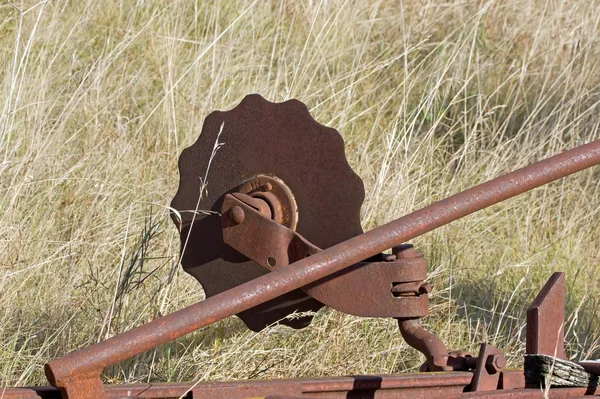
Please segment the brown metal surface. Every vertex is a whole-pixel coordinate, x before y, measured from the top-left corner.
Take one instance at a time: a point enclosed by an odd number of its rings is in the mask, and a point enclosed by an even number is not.
[[[366,317],[394,318],[403,317],[423,317],[429,314],[428,303],[428,296],[426,290],[420,290],[418,295],[403,296],[395,294],[392,290],[401,283],[417,281],[419,288],[424,286],[423,281],[426,277],[426,265],[424,261],[417,259],[413,260],[395,260],[388,262],[360,262],[332,275],[316,283],[305,286],[303,290],[316,299],[335,309],[348,314]]]
[[[294,197],[289,187],[286,186],[284,182],[272,176],[258,175],[247,181],[237,188],[237,193],[249,195],[253,198],[262,200],[269,206],[272,216],[269,216],[276,222],[294,230],[296,229],[298,213],[297,205]]]
[[[237,399],[253,397],[264,397],[270,395],[282,395],[302,397],[355,398],[388,398],[405,399],[439,397],[452,394],[459,395],[468,388],[472,377],[471,372],[449,372],[444,374],[436,373],[404,374],[400,375],[377,375],[281,380],[262,380],[219,382],[156,384],[105,385],[104,390],[106,399],[129,398],[151,399],[162,398],[177,398],[182,397],[186,399],[208,398],[215,399]],[[54,387],[32,387],[30,388],[0,388],[0,397],[4,399],[59,399],[61,393]],[[516,381],[514,388],[524,388],[523,375],[521,371],[509,371],[506,378]]]
[[[469,392],[444,396],[440,398],[447,399],[505,399],[573,399],[580,398],[587,395],[599,396],[600,392],[593,388],[559,388],[557,389],[550,389],[547,392],[539,389],[525,389],[503,390],[489,391]]]
[[[428,314],[428,294],[430,287],[423,282],[427,276],[427,267],[422,253],[414,251],[411,245],[407,245],[400,256],[401,249],[396,248],[396,254],[389,261],[377,262],[360,262],[320,281],[302,288],[302,290],[323,304],[348,314],[366,317],[422,317]],[[307,241],[298,233],[260,214],[256,206],[249,205],[249,196],[236,193],[225,195],[221,211],[224,243],[270,271],[316,254],[322,250]],[[350,293],[360,292],[359,296]]]
[[[212,112],[205,120],[200,137],[193,145],[183,151],[179,160],[180,184],[171,206],[178,211],[182,220],[173,214],[174,223],[181,226],[182,263],[184,270],[193,275],[203,286],[206,296],[210,297],[266,274],[269,271],[223,244],[219,212],[225,195],[232,192],[243,192],[248,188],[246,182],[258,176],[270,176],[283,182],[292,192],[298,209],[296,231],[320,248],[326,248],[362,233],[360,221],[360,208],[364,198],[363,182],[351,169],[346,159],[343,139],[336,130],[319,124],[312,118],[304,104],[296,100],[273,104],[258,95],[249,95],[238,106],[227,112]],[[311,317],[280,320],[295,311],[315,311],[323,306],[300,290],[296,289],[276,296],[265,302],[259,301],[252,307],[237,314],[251,330],[258,331],[277,321],[295,328],[302,328],[310,323]],[[202,182],[207,186],[199,199]],[[194,213],[196,209],[213,213]]]
[[[258,207],[252,205],[251,201],[262,201],[239,193],[232,193],[225,196],[221,210],[221,218],[223,242],[243,255],[269,270],[279,267],[286,266],[296,261],[321,251],[321,249],[311,244],[303,237],[292,229],[273,220],[265,213],[259,211]]]
[[[583,361],[579,362],[575,362],[584,368],[588,373],[598,376],[600,376],[600,361]]]
[[[475,371],[473,378],[471,389],[473,391],[488,391],[495,390],[499,388],[500,377],[506,366],[506,359],[502,351],[489,344],[483,343],[480,348]]]
[[[278,269],[193,305],[51,362],[46,365],[46,372],[50,382],[67,381],[68,377],[78,378],[141,353],[222,319],[244,311],[326,277],[360,261],[476,211],[565,176],[600,163],[600,140],[552,157],[467,190],[356,237],[283,268]]]
[[[447,364],[452,367],[453,371],[463,371],[474,370],[476,366],[477,358],[473,356],[470,352],[462,350],[455,351],[450,351]],[[428,368],[426,369],[419,371],[428,371]],[[426,362],[424,366],[428,366]]]
[[[429,314],[428,303],[428,294],[430,287],[423,282],[427,276],[427,266],[422,254],[413,251],[409,256],[398,256],[388,257],[387,261],[360,262],[335,273],[317,282],[303,287],[303,291],[328,306],[348,314],[365,317],[396,318],[408,318],[423,317]]]
[[[102,398],[104,395],[104,391],[102,383],[99,377],[100,371],[92,370],[92,371],[82,375],[61,377],[63,378],[57,382],[57,386],[59,386],[63,398]]]
[[[403,319],[399,318],[398,325],[402,336],[407,343],[412,347],[418,350],[427,357],[428,371],[450,371],[453,369],[451,365],[448,365],[449,353],[443,342],[436,336],[421,326],[419,319]]]
[[[291,243],[294,239],[296,232],[266,217],[249,205],[247,196],[235,193],[226,195],[221,210],[221,216],[223,242],[257,264],[269,270],[289,265],[290,260],[288,251]]]
[[[501,373],[500,380],[500,389],[509,390],[515,389],[519,389],[525,387],[525,378],[523,370],[506,370]]]
[[[565,275],[561,272],[556,272],[551,277],[539,293],[527,311],[527,329],[526,354],[543,354],[560,358],[566,359],[564,351],[564,325],[565,303]]]

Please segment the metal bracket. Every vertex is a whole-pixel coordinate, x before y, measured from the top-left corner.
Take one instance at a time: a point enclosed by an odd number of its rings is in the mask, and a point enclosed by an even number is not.
[[[562,272],[555,272],[547,282],[537,296],[527,311],[527,329],[526,354],[543,354],[560,358],[566,359],[564,348],[564,329],[565,303],[565,274]]]
[[[502,351],[489,344],[483,343],[480,348],[479,354],[477,360],[475,372],[473,376],[471,387],[471,391],[489,391],[498,389],[501,375],[506,366],[506,359]]]
[[[414,251],[411,244],[394,248],[394,255],[380,256],[381,261],[360,262],[348,268],[302,288],[305,293],[328,306],[345,313],[363,317],[398,318],[418,318],[428,315],[428,294],[431,288],[425,283],[427,268],[422,253]],[[235,250],[269,270],[274,270],[291,264],[322,251],[298,233],[291,229],[272,220],[260,210],[258,206],[252,206],[248,197],[243,194],[235,193],[226,195],[221,209],[222,217],[223,241]]]
[[[222,215],[221,220],[223,235],[223,241],[240,253],[262,266],[270,270],[279,267],[286,266],[296,261],[321,251],[318,247],[314,246],[293,230],[273,220],[262,212],[259,206],[254,207],[249,204],[260,201],[244,194],[234,193],[225,196],[221,210]]]

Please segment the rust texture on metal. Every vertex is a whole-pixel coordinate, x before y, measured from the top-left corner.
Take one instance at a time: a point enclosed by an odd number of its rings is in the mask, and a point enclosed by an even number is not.
[[[264,397],[270,395],[283,395],[303,397],[324,397],[345,399],[349,397],[393,397],[397,399],[405,399],[439,397],[454,394],[458,395],[467,390],[471,381],[472,374],[461,372],[404,374],[398,375],[371,375],[342,377],[266,380],[234,381],[227,382],[175,383],[108,385],[104,387],[106,399],[129,398],[149,399],[154,398],[178,398],[193,399],[200,398],[223,399],[239,399],[253,397]],[[60,392],[54,387],[31,387],[29,388],[0,388],[0,396],[4,399],[60,399]],[[515,388],[524,388],[524,380],[522,371],[509,371],[505,376],[515,381]]]
[[[429,367],[427,371],[449,371],[453,370],[452,366],[448,365],[449,356],[449,352],[444,344],[438,337],[427,330],[421,325],[419,319],[413,318],[404,319],[398,318],[398,325],[402,336],[407,343],[412,347],[418,350],[426,356],[427,362]]]
[[[426,276],[426,263],[418,259],[414,260],[406,260],[402,259],[385,262],[359,262],[316,283],[303,287],[304,291],[321,302],[337,310],[353,315],[367,317],[393,318],[404,317],[423,317],[429,314],[428,303],[428,287],[423,282]],[[399,295],[393,288],[401,285],[408,290],[414,290],[406,295]]]
[[[67,378],[95,373],[99,370],[235,314],[240,313],[308,285],[372,256],[474,212],[547,183],[600,163],[600,141],[594,141],[477,186],[438,202],[363,234],[347,240],[283,268],[277,268],[270,272],[252,262],[262,273],[257,278],[210,297],[205,300],[109,339],[48,363],[46,369],[49,380],[66,385]],[[224,122],[219,114],[212,114],[211,122],[216,128]],[[300,215],[298,226],[303,222],[301,202],[296,194]],[[202,240],[191,247],[205,247],[208,243]],[[219,233],[221,225],[217,219]],[[286,184],[293,189],[286,178]]]
[[[276,222],[294,230],[296,229],[298,213],[297,205],[294,197],[289,187],[282,181],[273,176],[262,175],[258,175],[245,182],[237,188],[237,193],[244,194],[262,201],[266,204],[271,212],[271,216],[267,216]]]
[[[277,222],[269,216],[269,211],[263,212],[255,202],[260,200],[238,193],[232,193],[225,196],[221,210],[221,220],[223,231],[223,242],[243,255],[269,270],[287,265],[321,251],[321,249],[310,243],[298,233],[290,228]]]
[[[500,377],[506,366],[506,359],[502,351],[489,344],[483,343],[481,345],[472,382],[471,391],[487,391],[499,389]]]
[[[411,244],[394,248],[394,255],[383,261],[360,262],[313,284],[303,287],[303,291],[325,305],[348,314],[366,317],[425,317],[428,313],[428,294],[430,287],[425,283],[427,266],[422,253],[415,251]],[[272,270],[277,267],[283,267],[321,251],[321,249],[310,243],[298,233],[272,220],[256,206],[252,206],[247,195],[233,193],[225,196],[221,210],[223,231],[223,240],[226,244],[263,267]]]
[[[362,180],[351,168],[346,159],[343,139],[335,129],[324,126],[315,121],[304,104],[297,99],[275,104],[255,94],[247,96],[234,108],[225,112],[216,111],[207,116],[198,140],[183,152],[179,160],[180,184],[171,205],[179,214],[173,214],[174,221],[180,228],[183,268],[201,283],[208,298],[265,275],[268,270],[224,244],[219,213],[226,194],[236,192],[247,194],[269,201],[271,194],[278,197],[284,213],[288,208],[280,189],[285,186],[292,194],[297,211],[295,226],[284,223],[320,248],[327,248],[363,233],[360,221],[360,210],[365,194]],[[294,311],[305,312],[319,310],[323,305],[299,289],[294,289],[287,293],[280,293],[268,301],[261,301],[237,314],[251,330],[258,331],[275,322],[280,322],[295,328],[303,328],[311,322],[311,316],[283,319]],[[270,191],[262,188],[266,183],[273,184]],[[292,210],[282,218],[296,216]],[[206,184],[206,190],[200,193],[202,184]],[[270,177],[277,182],[261,180]]]
[[[564,324],[565,310],[566,288],[565,276],[564,272],[555,272],[540,291],[529,308],[527,314],[527,325],[526,354],[542,354],[568,360],[564,350]],[[583,367],[586,371],[594,375],[600,376],[600,362],[596,361],[581,361],[576,363]]]
[[[105,393],[103,385],[100,379],[101,368],[86,373],[66,376],[61,376],[56,380],[48,380],[53,385],[59,387],[59,389],[63,398],[71,398],[75,399],[82,398],[103,398]]]
[[[242,194],[229,194],[224,197],[221,221],[223,229],[223,242],[238,252],[268,270],[287,265],[291,262],[288,253],[290,244],[296,235],[294,231],[264,215],[259,210],[252,207],[247,201],[251,198]]]
[[[561,271],[553,274],[539,293],[527,311],[527,329],[526,354],[543,354],[560,358],[566,359],[564,348],[564,325],[565,303],[565,275]]]
[[[430,287],[423,282],[427,276],[427,266],[424,258],[415,252],[415,256],[393,256],[381,261],[359,262],[318,281],[301,288],[308,294],[323,303],[337,310],[350,314],[367,317],[396,318],[408,318],[423,317],[429,314],[428,303],[428,294]],[[352,295],[347,294],[352,291]]]
[[[476,366],[477,358],[473,356],[470,352],[462,350],[457,350],[455,351],[450,351],[447,364],[452,367],[452,370],[457,371],[465,371],[474,370]],[[420,371],[429,371],[429,367],[427,363],[425,363]]]
[[[546,392],[544,392],[539,389],[516,389],[508,391],[504,390],[468,392],[467,393],[446,395],[440,398],[447,399],[518,399],[575,399],[590,395],[596,396],[600,395],[600,391],[598,391],[594,388],[561,388],[559,389],[551,389]]]

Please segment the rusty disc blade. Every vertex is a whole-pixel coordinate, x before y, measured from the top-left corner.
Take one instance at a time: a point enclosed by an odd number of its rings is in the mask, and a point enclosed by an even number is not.
[[[319,124],[312,118],[304,104],[296,100],[273,104],[258,95],[249,95],[234,109],[224,112],[215,111],[206,117],[199,140],[183,151],[179,160],[180,185],[171,205],[180,214],[171,216],[181,230],[182,267],[200,282],[209,297],[268,273],[266,269],[245,257],[223,243],[219,211],[225,194],[232,192],[243,183],[258,175],[274,176],[283,181],[292,191],[298,210],[296,230],[313,244],[324,249],[363,233],[360,221],[360,208],[364,198],[364,187],[361,179],[350,167],[346,159],[343,139],[336,130]],[[296,290],[237,315],[255,332],[277,321],[295,328],[307,327],[313,317],[309,316],[280,320],[295,312],[315,311],[324,306],[300,290]],[[204,188],[202,197],[199,193],[204,183]]]

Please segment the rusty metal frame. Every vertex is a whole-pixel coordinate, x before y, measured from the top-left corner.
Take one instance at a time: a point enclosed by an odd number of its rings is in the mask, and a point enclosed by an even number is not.
[[[370,257],[474,212],[537,187],[600,163],[600,139],[474,187],[308,257],[283,268],[277,268],[270,273],[222,293],[109,339],[50,362],[44,367],[50,383],[60,389],[63,398],[94,399],[112,397],[113,388],[104,388],[99,377],[104,368],[124,360],[230,316],[236,314],[286,293],[310,284],[318,284],[318,281]],[[454,374],[443,374],[446,376],[401,376],[389,377],[396,381],[413,381],[421,389],[425,389],[424,382],[431,378],[435,381],[454,378]],[[575,397],[587,392],[580,390],[564,391],[558,397]],[[16,395],[21,390],[8,389],[2,397],[26,397]],[[515,397],[530,397],[530,391],[522,393],[513,390]],[[455,376],[459,381],[470,380],[468,373]],[[344,380],[346,384],[354,384],[356,380]]]
[[[472,374],[467,372],[448,372],[444,373],[430,373],[391,375],[378,375],[296,379],[238,381],[234,382],[200,383],[109,385],[105,386],[106,398],[122,398],[126,397],[145,398],[177,398],[194,399],[201,398],[224,399],[237,399],[253,397],[267,397],[271,395],[283,395],[289,397],[319,397],[338,398],[361,397],[366,398],[373,397],[377,391],[379,395],[401,399],[439,397],[458,395],[468,389],[471,382]],[[0,387],[0,396],[4,399],[58,399],[61,395],[56,388],[46,387],[35,387],[31,388],[8,388],[3,391]],[[524,377],[521,371],[510,371],[503,374],[507,389],[524,388]]]

